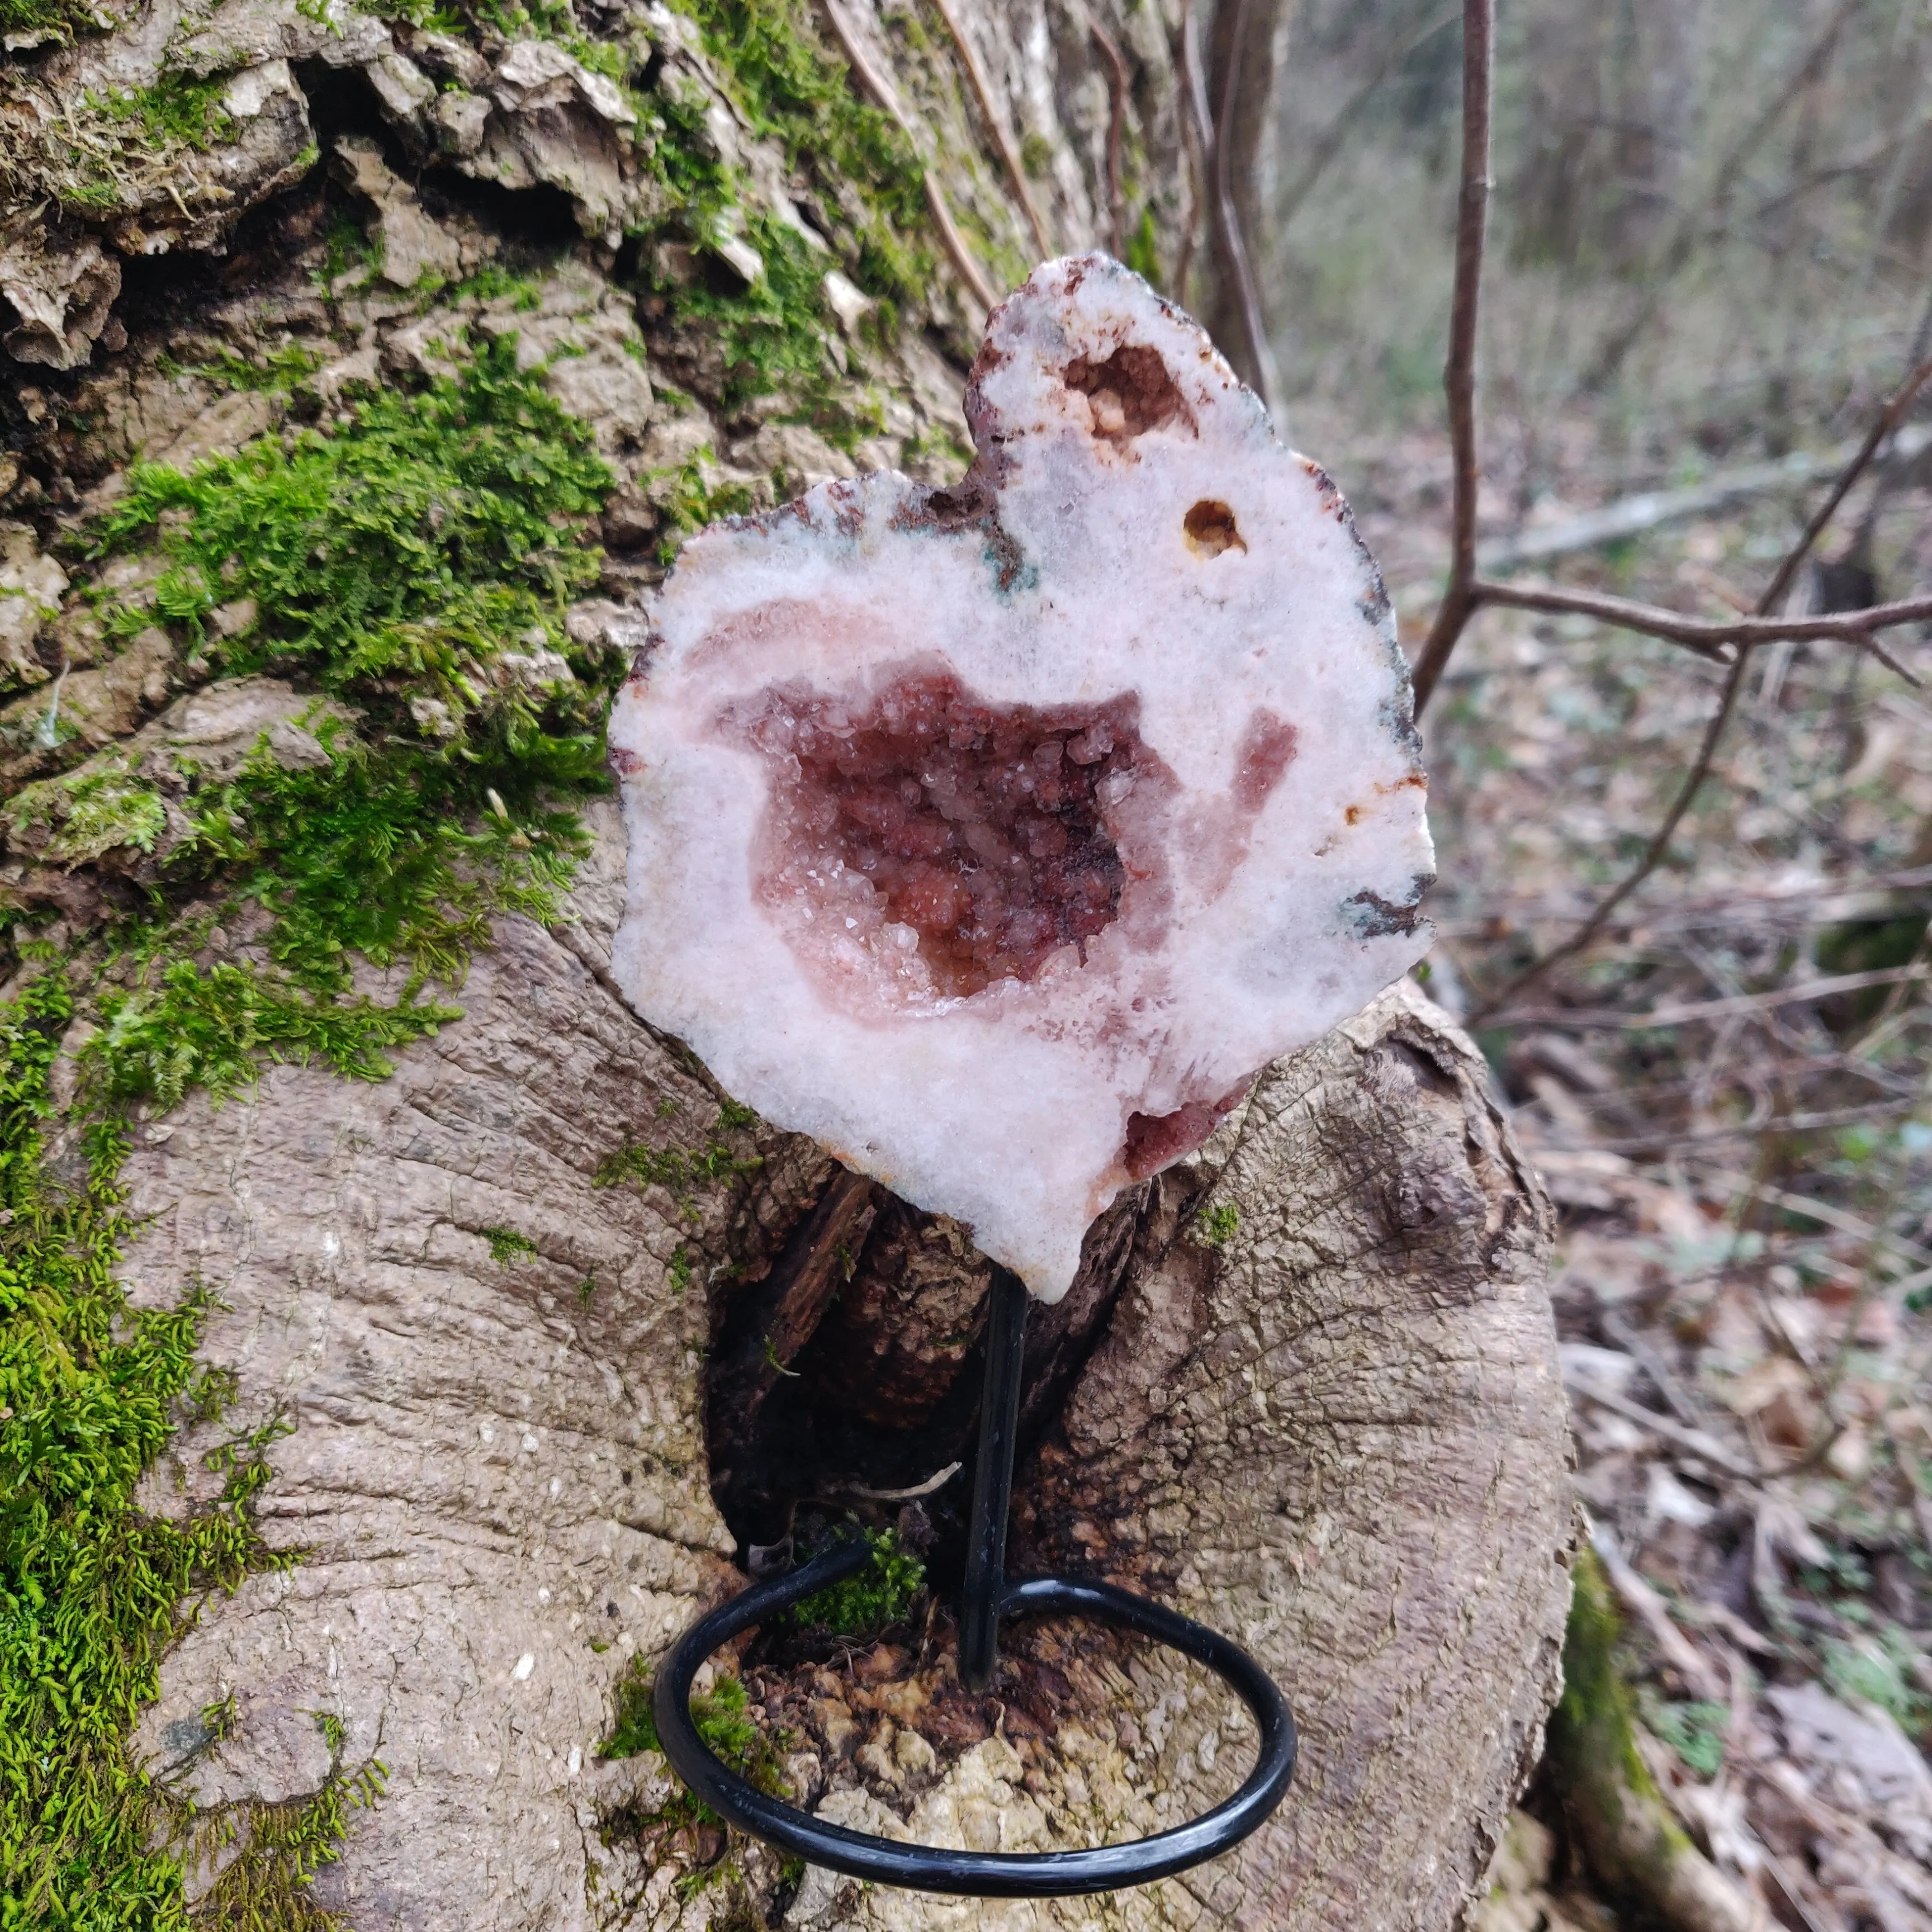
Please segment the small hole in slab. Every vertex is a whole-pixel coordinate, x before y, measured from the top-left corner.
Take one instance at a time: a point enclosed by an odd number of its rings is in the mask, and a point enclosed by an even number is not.
[[[1216,500],[1203,500],[1195,503],[1186,514],[1184,521],[1184,536],[1190,548],[1197,556],[1215,557],[1231,548],[1238,548],[1245,552],[1248,548],[1240,532],[1232,511],[1226,503]]]

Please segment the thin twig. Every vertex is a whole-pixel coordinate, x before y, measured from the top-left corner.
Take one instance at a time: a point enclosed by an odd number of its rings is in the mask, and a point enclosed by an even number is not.
[[[821,0],[826,16],[852,70],[880,107],[896,122],[917,152],[920,146],[917,135],[889,80],[877,70],[856,40],[840,12],[837,0]],[[999,299],[965,245],[930,166],[921,166],[926,199],[950,260],[973,298],[989,313]]]
[[[1901,439],[1894,440],[1889,460],[1847,548],[1847,554],[1854,558],[1869,556],[1891,494],[1904,478],[1900,460]],[[1932,299],[1928,299],[1914,332],[1909,361],[1916,364],[1932,351]]]
[[[1754,154],[1790,109],[1821,74],[1828,64],[1846,23],[1864,0],[1840,0],[1840,4],[1787,78],[1784,87],[1762,109],[1721,163],[1702,207],[1684,213],[1661,256],[1642,277],[1643,294],[1634,313],[1601,351],[1582,382],[1586,389],[1599,389],[1615,376],[1628,354],[1660,307],[1670,283],[1690,260],[1727,202]]]
[[[1463,0],[1462,172],[1449,351],[1444,377],[1454,452],[1453,550],[1450,582],[1414,674],[1414,714],[1421,715],[1474,608],[1476,530],[1480,471],[1475,400],[1480,296],[1490,182],[1495,0]]]
[[[1932,620],[1932,595],[1924,595],[1857,611],[1790,616],[1755,616],[1727,619],[1699,619],[1605,593],[1552,586],[1528,586],[1484,579],[1468,586],[1472,603],[1590,616],[1606,623],[1681,645],[1718,663],[1730,663],[1722,647],[1741,646],[1748,650],[1780,640],[1846,643],[1868,648],[1876,632]],[[1888,666],[1915,686],[1922,680],[1887,654]]]
[[[1895,431],[1926,382],[1932,378],[1932,357],[1922,360],[1889,400],[1857,452],[1840,473],[1833,487],[1808,524],[1801,538],[1788,554],[1761,602],[1767,608],[1774,608],[1784,597],[1806,556],[1846,496],[1875,457],[1882,443]]]
[[[1416,32],[1387,46],[1377,63],[1316,140],[1310,156],[1292,184],[1280,196],[1274,217],[1278,230],[1286,227],[1359,122],[1361,110],[1399,65],[1458,18],[1462,10],[1460,0],[1456,0]]]
[[[1640,862],[1603,901],[1574,935],[1518,974],[1472,1017],[1472,1023],[1484,1022],[1557,965],[1587,949],[1610,916],[1661,862],[1677,829],[1708,777],[1718,743],[1739,698],[1751,655],[1741,650],[1728,673],[1718,707],[1709,721],[1697,756]]]
[[[1125,208],[1122,159],[1126,106],[1130,83],[1127,67],[1118,44],[1096,17],[1089,16],[1090,32],[1109,66],[1109,120],[1106,151],[1110,230],[1110,251],[1117,260],[1123,257],[1125,248]]]
[[[1612,1344],[1634,1358],[1678,1419],[1689,1426],[1700,1426],[1704,1418],[1698,1407],[1660,1354],[1625,1317],[1612,1307],[1604,1310],[1599,1319],[1602,1331]]]
[[[1822,474],[1840,470],[1856,451],[1850,446],[1828,452],[1792,452],[1782,458],[1718,471],[1700,484],[1680,489],[1640,490],[1558,524],[1529,527],[1478,544],[1478,568],[1487,576],[1508,575],[1580,550],[1603,548],[1678,521],[1729,508],[1737,502],[1771,492],[1808,486]],[[1886,473],[1892,474],[1909,451],[1895,442]],[[1915,437],[1909,454],[1916,455],[1922,446]]]
[[[1696,758],[1641,861],[1568,940],[1514,976],[1472,1018],[1486,1020],[1562,961],[1575,957],[1592,944],[1609,917],[1661,863],[1675,832],[1706,780],[1739,695],[1754,647],[1775,638],[1848,642],[1870,652],[1916,686],[1920,680],[1875,642],[1879,629],[1932,618],[1932,596],[1908,599],[1859,611],[1797,619],[1769,615],[1785,594],[1823,524],[1932,374],[1932,362],[1921,361],[1881,411],[1876,434],[1869,436],[1760,597],[1755,617],[1712,622],[1685,620],[1624,600],[1582,592],[1526,591],[1504,584],[1472,585],[1479,601],[1512,604],[1524,608],[1585,610],[1588,603],[1607,621],[1682,644],[1733,646],[1736,653]]]
[[[1659,1158],[1774,1136],[1789,1136],[1876,1123],[1910,1113],[1918,1103],[1915,1096],[1856,1106],[1755,1118],[1733,1127],[1680,1134],[1655,1133],[1592,1141],[1597,1151]]]
[[[1752,1196],[1782,1210],[1833,1228],[1870,1245],[1886,1246],[1910,1262],[1932,1263],[1932,1250],[1871,1220],[1824,1202],[1774,1186],[1733,1170],[1717,1169],[1706,1172],[1702,1178],[1710,1187],[1748,1192]]]
[[[909,1487],[890,1490],[874,1489],[854,1484],[845,1493],[868,1500],[888,1502],[915,1500],[933,1493],[946,1484],[964,1466],[962,1462],[955,1460],[920,1483]]]
[[[1584,1376],[1574,1372],[1565,1376],[1566,1385],[1576,1396],[1633,1421],[1689,1454],[1731,1474],[1752,1480],[1761,1479],[1764,1472],[1703,1430],[1688,1427]]]
[[[1873,910],[1886,911],[1886,904],[1869,905],[1864,902],[1932,884],[1932,865],[1857,877],[1813,880],[1752,892],[1728,892],[1655,909],[1642,917],[1645,928],[1670,932],[1702,923],[1726,923],[1756,916],[1773,917],[1784,908],[1794,908],[1808,922],[1836,924]],[[1538,898],[1487,901],[1480,916],[1437,920],[1438,932],[1450,938],[1466,937],[1490,931],[1498,919],[1522,922],[1572,923],[1589,916],[1569,907]]]
[[[932,0],[953,42],[985,119],[992,133],[1042,258],[1054,253],[1041,211],[1034,197],[1021,158],[994,104],[992,88],[978,58],[949,0]]]
[[[1613,1533],[1604,1525],[1592,1522],[1590,1531],[1591,1544],[1622,1601],[1648,1628],[1666,1663],[1673,1668],[1694,1696],[1715,1702],[1721,1700],[1725,1688],[1710,1663],[1676,1624],[1662,1597],[1634,1568],[1624,1553]]]

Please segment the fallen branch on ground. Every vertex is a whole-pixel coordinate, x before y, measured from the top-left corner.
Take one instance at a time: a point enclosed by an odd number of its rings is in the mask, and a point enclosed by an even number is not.
[[[1634,493],[1558,524],[1524,530],[1478,545],[1476,566],[1486,576],[1499,576],[1580,552],[1606,548],[1672,524],[1716,512],[1780,489],[1798,488],[1843,469],[1856,454],[1858,445],[1849,444],[1828,454],[1794,452],[1782,458],[1721,472],[1695,485]],[[1898,436],[1886,468],[1894,470],[1912,461],[1932,445],[1932,431],[1916,430]]]
[[[1922,964],[1839,975],[1764,992],[1660,1006],[1643,1013],[1557,1007],[1517,1009],[1495,1016],[1491,1023],[1501,1027],[1534,1024],[1562,1028],[1635,1030],[1726,1018],[1872,988],[1918,980],[1932,975],[1932,969]]]
[[[1751,1480],[1760,1480],[1766,1472],[1704,1430],[1689,1427],[1606,1387],[1584,1374],[1565,1371],[1565,1385],[1576,1396],[1635,1423],[1693,1456],[1730,1474]]]

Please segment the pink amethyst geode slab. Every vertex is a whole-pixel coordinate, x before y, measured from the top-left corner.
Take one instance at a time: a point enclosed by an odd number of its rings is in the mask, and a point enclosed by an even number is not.
[[[1120,1188],[1198,1147],[1260,1067],[1352,1016],[1427,948],[1417,907],[1432,868],[1406,673],[1380,580],[1338,492],[1318,467],[1274,442],[1263,412],[1197,326],[1110,259],[1094,255],[1046,264],[994,314],[966,396],[978,457],[963,484],[935,491],[894,473],[820,485],[782,512],[712,529],[687,544],[655,606],[655,638],[616,704],[610,734],[630,836],[628,898],[614,970],[638,1010],[691,1044],[731,1093],[920,1205],[968,1222],[980,1246],[1051,1301],[1072,1280],[1085,1228]]]

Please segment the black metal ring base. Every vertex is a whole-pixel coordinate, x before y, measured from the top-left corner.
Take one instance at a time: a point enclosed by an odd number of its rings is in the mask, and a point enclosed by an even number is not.
[[[837,1546],[793,1574],[754,1586],[698,1622],[675,1646],[657,1675],[653,1698],[654,1720],[666,1757],[688,1789],[734,1826],[809,1863],[881,1884],[928,1892],[988,1897],[1035,1897],[1093,1893],[1144,1883],[1190,1868],[1227,1850],[1255,1831],[1279,1805],[1292,1778],[1297,1751],[1296,1730],[1284,1700],[1270,1678],[1241,1648],[1190,1619],[1112,1585],[1048,1576],[1004,1584],[998,1598],[998,1615],[1072,1614],[1125,1628],[1192,1657],[1221,1677],[1244,1700],[1258,1725],[1260,1748],[1255,1768],[1235,1794],[1190,1822],[1132,1842],[1064,1852],[1005,1854],[958,1851],[896,1842],[824,1822],[763,1792],[717,1760],[698,1736],[688,1710],[692,1682],[705,1659],[730,1638],[863,1567],[871,1554],[862,1538]]]

